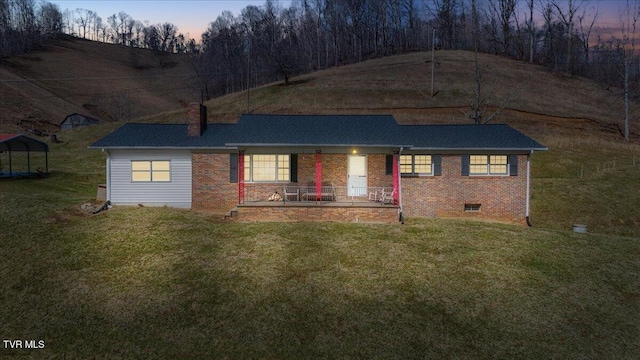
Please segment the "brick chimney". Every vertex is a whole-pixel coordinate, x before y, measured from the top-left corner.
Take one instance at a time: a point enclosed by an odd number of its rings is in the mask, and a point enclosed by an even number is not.
[[[190,103],[188,109],[187,115],[186,122],[188,126],[188,136],[201,136],[207,127],[207,110],[205,106],[199,103]]]

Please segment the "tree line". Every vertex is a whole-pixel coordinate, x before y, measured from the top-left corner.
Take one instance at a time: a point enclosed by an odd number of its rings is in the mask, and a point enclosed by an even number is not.
[[[280,79],[287,83],[293,75],[393,54],[434,49],[451,49],[470,50],[501,55],[545,66],[556,72],[593,78],[613,90],[623,89],[625,109],[623,136],[629,140],[629,102],[639,98],[640,63],[635,46],[640,8],[639,0],[627,0],[620,6],[616,29],[606,36],[597,33],[597,23],[601,15],[597,0],[324,0],[295,0],[287,9],[272,0],[267,0],[263,6],[247,6],[237,17],[227,11],[212,22],[202,37],[200,53],[195,62],[208,98]],[[476,63],[476,78],[480,74]]]
[[[96,41],[120,44],[127,46],[146,48],[157,51],[167,52],[193,53],[199,51],[195,39],[190,39],[179,32],[177,27],[171,23],[151,24],[134,19],[124,11],[111,15],[104,20],[94,11],[81,8],[61,11],[59,5],[46,2],[39,2],[35,0],[0,0],[0,57],[23,53],[39,48],[47,39],[65,34]]]
[[[611,85],[621,85],[625,77],[618,69],[624,65],[625,45],[630,39],[622,33],[631,30],[629,25],[607,39],[595,34],[594,28],[600,15],[595,0],[298,0],[294,0],[287,9],[274,0],[266,0],[263,6],[248,5],[237,17],[226,10],[212,22],[198,41],[188,38],[172,23],[151,24],[133,18],[124,11],[108,16],[105,21],[94,11],[81,8],[61,11],[57,5],[33,0],[0,0],[0,57],[28,51],[42,44],[43,39],[63,33],[87,39],[149,49],[161,52],[198,54],[195,64],[202,75],[211,74],[208,93],[215,96],[277,79],[287,80],[293,75],[387,55],[438,48],[470,50],[503,55],[543,65],[555,70],[593,78]],[[634,76],[639,71],[636,58],[631,64]],[[637,0],[629,0],[634,6]]]
[[[207,99],[280,79],[287,83],[294,75],[393,54],[434,49],[461,49],[497,54],[542,65],[558,72],[589,77],[612,87],[624,88],[627,101],[636,97],[639,69],[635,45],[638,0],[626,0],[614,32],[605,37],[595,32],[600,15],[597,0],[294,0],[289,7],[284,7],[274,0],[266,0],[263,6],[248,5],[236,16],[226,10],[211,23],[198,41],[185,37],[173,23],[151,24],[134,19],[123,11],[103,19],[90,9],[61,10],[56,5],[32,0],[0,0],[0,56],[27,51],[40,45],[45,37],[63,33],[93,40],[150,49],[158,53],[188,53],[200,81],[199,86]]]
[[[27,52],[40,47],[47,38],[54,36],[58,36],[62,31],[62,15],[58,6],[47,2],[38,3],[34,0],[0,0],[0,57],[4,57],[9,55]]]

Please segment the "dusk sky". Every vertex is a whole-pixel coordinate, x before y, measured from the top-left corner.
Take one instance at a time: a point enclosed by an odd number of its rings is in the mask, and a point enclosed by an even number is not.
[[[93,1],[89,0],[49,0],[49,2],[59,5],[62,12],[66,9],[73,10],[80,8],[95,11],[102,19],[105,24],[108,17],[121,11],[125,12],[135,19],[141,21],[148,20],[150,24],[170,22],[176,25],[181,33],[186,34],[195,39],[200,40],[201,35],[212,22],[225,10],[229,10],[235,15],[240,14],[241,10],[249,5],[260,6],[264,4],[264,0],[155,0],[128,0],[124,1],[116,0]],[[290,6],[290,0],[278,0],[284,6]]]
[[[49,0],[49,2],[58,4],[63,12],[66,9],[73,10],[81,8],[95,11],[105,21],[111,15],[123,11],[137,20],[142,21],[148,20],[151,25],[163,22],[170,22],[176,25],[180,32],[200,41],[201,34],[207,29],[209,23],[213,21],[225,10],[231,11],[234,15],[238,15],[242,9],[249,5],[264,6],[264,0],[137,0],[129,0],[125,1],[119,0]],[[603,28],[617,25],[617,19],[619,15],[619,6],[625,2],[620,0],[581,1],[592,13],[597,6],[599,13],[598,26]],[[284,7],[288,7],[292,0],[277,0]],[[525,0],[520,0],[521,6],[525,4]],[[539,1],[536,1],[536,6],[539,7]],[[537,17],[541,16],[538,10]]]

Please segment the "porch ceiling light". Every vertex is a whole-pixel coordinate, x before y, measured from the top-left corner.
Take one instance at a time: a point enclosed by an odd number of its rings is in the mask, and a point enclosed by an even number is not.
[[[357,154],[358,152],[358,150],[356,149],[352,149],[352,154]]]

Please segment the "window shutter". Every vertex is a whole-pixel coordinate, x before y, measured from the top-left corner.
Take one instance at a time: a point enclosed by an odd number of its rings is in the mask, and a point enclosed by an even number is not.
[[[432,157],[434,170],[433,168],[434,177],[435,176],[441,176],[442,170],[442,159],[440,155],[433,155]]]
[[[290,182],[298,183],[298,158],[297,154],[291,154],[290,157]]]
[[[508,159],[510,171],[510,176],[517,176],[518,174],[518,155],[509,155],[509,159]]]
[[[392,175],[393,173],[393,155],[386,155],[386,175]]]
[[[237,183],[238,181],[238,154],[236,153],[231,153],[229,157],[229,179],[230,183]]]
[[[464,176],[469,176],[470,172],[470,156],[468,155],[462,155],[461,158],[462,167],[461,171],[461,175]]]

